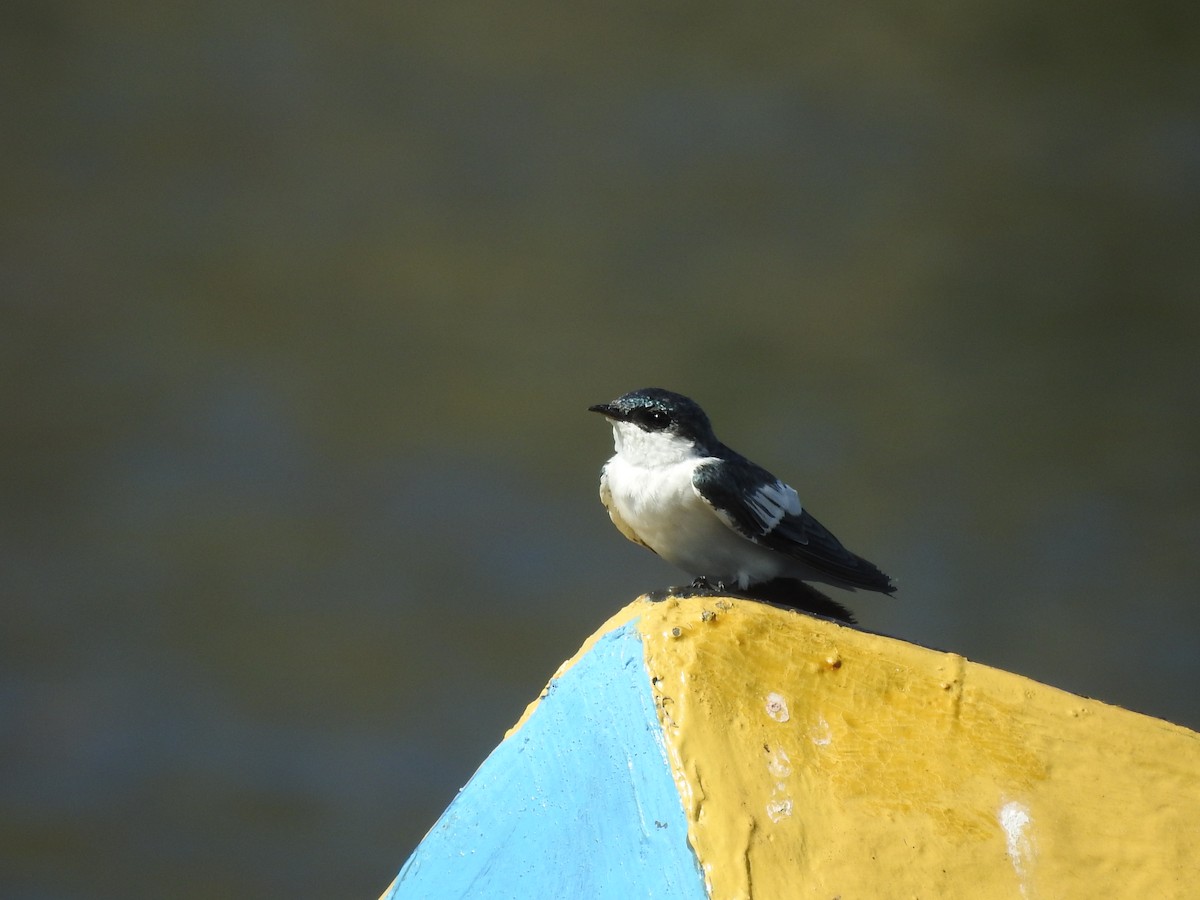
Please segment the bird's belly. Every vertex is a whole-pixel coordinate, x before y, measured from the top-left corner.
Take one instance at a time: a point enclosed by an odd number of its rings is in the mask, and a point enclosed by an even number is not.
[[[621,520],[636,533],[638,539],[660,556],[693,576],[703,576],[710,580],[741,586],[778,577],[789,568],[785,558],[742,537],[725,524],[696,493],[691,482],[691,466],[665,472],[653,479],[611,463],[605,474],[612,502]]]
[[[670,552],[659,554],[693,576],[702,576],[712,582],[745,588],[752,584],[771,580],[785,574],[788,567],[784,558],[742,537],[719,521],[710,512],[710,517],[715,526],[697,530],[686,540],[675,540]]]

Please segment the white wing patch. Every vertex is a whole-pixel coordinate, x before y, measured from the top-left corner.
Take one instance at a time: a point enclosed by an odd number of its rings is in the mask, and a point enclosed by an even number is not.
[[[802,508],[798,495],[793,488],[781,481],[777,480],[762,485],[746,496],[747,507],[760,525],[763,534],[769,533],[786,515],[797,516],[801,514]]]

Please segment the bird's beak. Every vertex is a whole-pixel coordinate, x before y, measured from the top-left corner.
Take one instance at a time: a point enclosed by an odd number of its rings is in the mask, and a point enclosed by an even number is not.
[[[589,406],[588,410],[594,412],[599,413],[611,419],[619,418],[619,412],[612,402]]]

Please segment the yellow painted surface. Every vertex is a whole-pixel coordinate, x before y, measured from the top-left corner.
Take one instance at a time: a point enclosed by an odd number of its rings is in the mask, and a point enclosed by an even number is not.
[[[1200,898],[1200,735],[1178,726],[1080,697],[961,658],[764,605],[731,599],[694,598],[653,603],[638,600],[612,621],[637,616],[675,774],[689,820],[689,836],[717,900],[737,898],[929,898],[1053,900],[1060,898]]]

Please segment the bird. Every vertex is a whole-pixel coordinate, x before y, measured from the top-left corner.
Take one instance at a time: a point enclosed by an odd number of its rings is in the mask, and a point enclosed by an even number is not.
[[[798,494],[790,485],[719,441],[703,408],[688,397],[662,388],[642,388],[624,394],[612,401],[587,407],[605,417],[612,426],[615,453],[602,467],[599,496],[619,533],[693,576],[692,588],[737,593],[854,623],[850,611],[810,585],[811,581],[853,591],[860,589],[891,595],[897,590],[891,578],[872,563],[849,550],[801,505]]]

